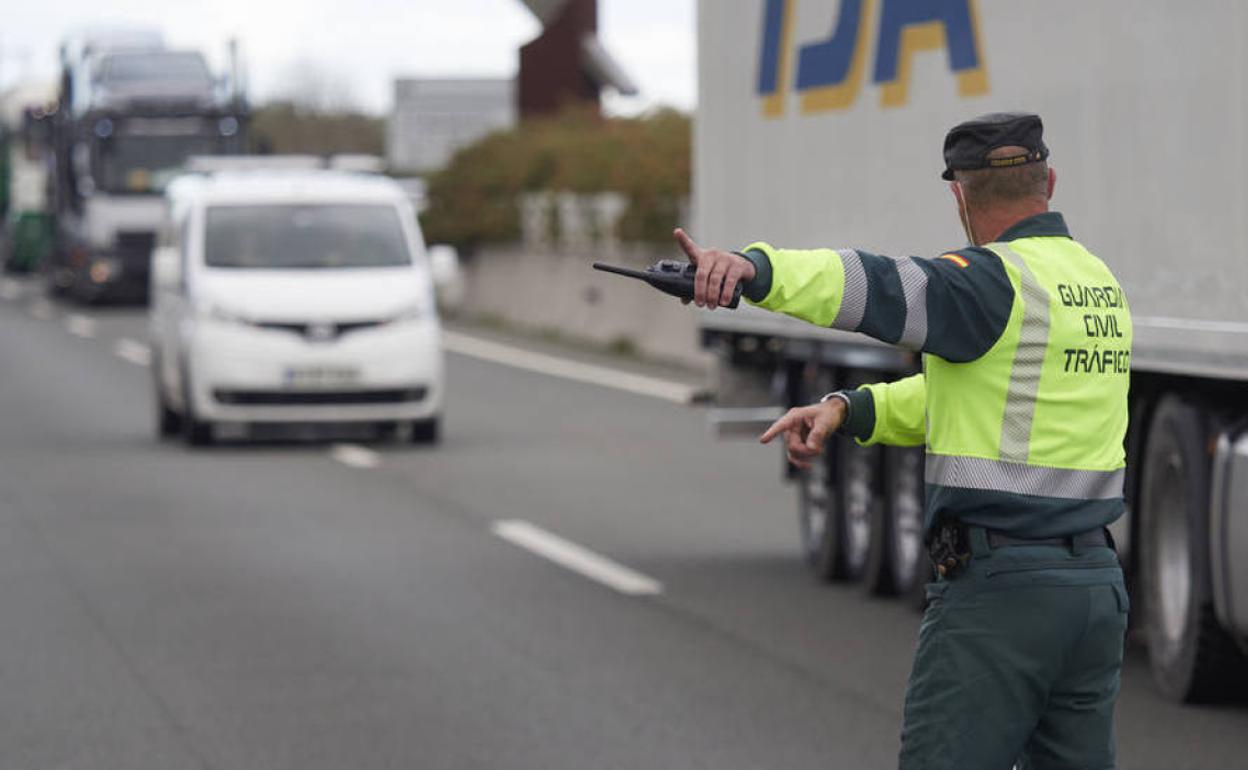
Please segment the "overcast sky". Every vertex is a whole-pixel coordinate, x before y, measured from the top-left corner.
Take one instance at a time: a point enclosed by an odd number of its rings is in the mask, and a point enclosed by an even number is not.
[[[224,64],[227,38],[234,36],[240,40],[254,101],[286,93],[311,75],[364,109],[380,113],[390,107],[392,78],[399,75],[440,75],[512,76],[518,65],[518,47],[538,34],[539,24],[519,0],[218,0],[198,4],[176,0],[37,0],[37,10],[10,14],[0,29],[0,89],[26,78],[54,78],[57,46],[66,33],[93,24],[145,23],[161,28],[172,46],[201,48],[217,68]],[[694,0],[599,0],[600,37],[643,89],[637,99],[608,98],[608,108],[617,113],[633,113],[661,103],[691,109],[695,100]]]

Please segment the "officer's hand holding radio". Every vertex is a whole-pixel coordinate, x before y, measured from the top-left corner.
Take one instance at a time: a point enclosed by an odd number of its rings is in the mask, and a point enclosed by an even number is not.
[[[722,306],[729,306],[733,299],[737,284],[754,279],[756,271],[753,263],[740,255],[716,249],[702,249],[679,227],[673,234],[691,263],[697,266],[693,302],[700,307],[711,309]]]
[[[807,406],[790,409],[786,414],[770,426],[760,437],[760,442],[766,444],[781,433],[785,434],[787,455],[790,462],[802,469],[810,469],[814,458],[822,453],[827,438],[839,428],[846,415],[846,402],[839,398],[830,398],[825,401]]]

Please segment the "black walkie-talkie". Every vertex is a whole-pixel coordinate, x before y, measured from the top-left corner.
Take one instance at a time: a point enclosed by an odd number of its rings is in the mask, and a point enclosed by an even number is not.
[[[659,260],[642,271],[595,262],[592,268],[644,281],[660,291],[685,300],[692,300],[694,296],[694,278],[696,274],[696,266],[691,263],[677,260]],[[732,301],[723,307],[736,308],[739,304],[744,283],[739,282],[734,289]]]

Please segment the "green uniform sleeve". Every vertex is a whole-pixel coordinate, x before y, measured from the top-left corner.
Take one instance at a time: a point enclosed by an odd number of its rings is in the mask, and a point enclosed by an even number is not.
[[[989,250],[973,247],[945,254],[935,259],[895,259],[852,249],[788,250],[758,242],[740,252],[755,265],[756,275],[744,288],[745,298],[759,307],[792,316],[820,326],[858,332],[907,349],[931,353],[952,362],[973,361],[991,349],[1005,329],[1014,300],[1014,290],[1000,258]]]
[[[926,396],[925,377],[921,373],[893,382],[866,385],[850,394],[850,413],[843,430],[864,445],[881,444],[896,446],[924,446],[926,438]]]

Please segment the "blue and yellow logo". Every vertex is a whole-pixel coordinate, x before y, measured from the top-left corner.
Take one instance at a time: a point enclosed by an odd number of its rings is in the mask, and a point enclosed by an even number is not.
[[[792,86],[799,94],[803,114],[848,108],[855,102],[861,89],[877,3],[881,6],[876,26],[873,83],[879,87],[881,107],[894,107],[906,104],[914,55],[917,51],[947,48],[950,69],[956,75],[958,92],[962,97],[982,95],[988,92],[988,79],[979,39],[974,0],[842,0],[829,38],[803,45],[793,57],[792,31],[796,0],[765,0],[761,57],[756,91],[763,99],[763,114],[771,118],[784,114],[787,95]],[[793,83],[794,63],[797,75]]]

